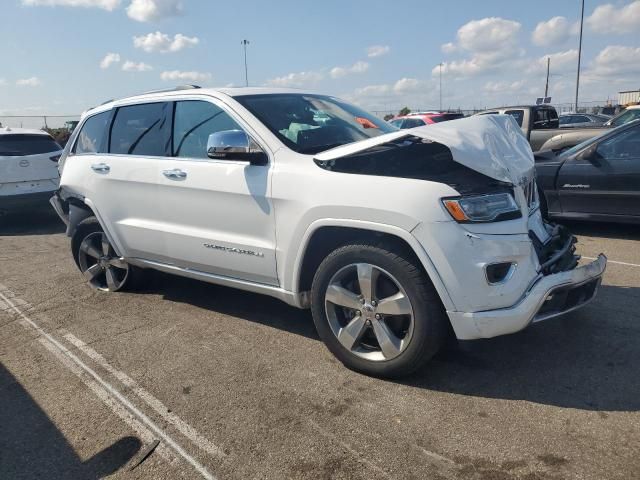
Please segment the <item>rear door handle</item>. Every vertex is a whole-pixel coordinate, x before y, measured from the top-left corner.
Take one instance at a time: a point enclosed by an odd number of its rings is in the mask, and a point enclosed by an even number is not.
[[[99,163],[95,164],[92,164],[91,167],[95,172],[102,173],[107,173],[110,171],[110,167],[108,164],[104,163]]]
[[[163,170],[163,173],[165,177],[172,179],[183,179],[187,177],[187,172],[184,171],[179,169],[172,169],[168,170]]]

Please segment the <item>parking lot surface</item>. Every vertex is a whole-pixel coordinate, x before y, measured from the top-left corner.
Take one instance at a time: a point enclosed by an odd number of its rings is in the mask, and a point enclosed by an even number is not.
[[[538,325],[514,335],[461,345],[460,350],[442,355],[415,376],[399,382],[368,378],[345,369],[326,349],[316,335],[309,312],[296,310],[274,299],[153,272],[143,292],[110,294],[90,290],[74,265],[62,224],[53,214],[45,213],[0,217],[0,478],[112,478],[324,479],[633,479],[640,473],[640,227],[573,223],[568,226],[579,236],[578,253],[590,258],[603,251],[610,260],[598,298],[584,309]]]

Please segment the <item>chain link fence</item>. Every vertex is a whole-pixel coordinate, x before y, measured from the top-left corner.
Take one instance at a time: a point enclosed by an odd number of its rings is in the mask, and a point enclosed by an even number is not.
[[[32,115],[28,116],[6,115],[0,115],[0,124],[4,127],[20,128],[39,129],[51,129],[68,128],[76,125],[80,118],[80,115]]]

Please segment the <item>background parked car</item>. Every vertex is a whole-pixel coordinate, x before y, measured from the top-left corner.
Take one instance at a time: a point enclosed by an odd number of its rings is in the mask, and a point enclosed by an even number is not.
[[[61,148],[48,133],[40,130],[32,130],[6,127],[0,129],[0,212],[10,210],[27,207],[47,206],[49,199],[58,187],[59,177],[57,166],[57,161],[62,152]]]
[[[640,223],[640,119],[614,129],[605,131],[603,135],[593,138],[574,147],[557,156],[550,152],[536,154],[537,181],[543,213],[551,217],[577,218],[591,220],[602,220],[620,222]]]
[[[640,119],[640,105],[627,106],[628,107],[617,115],[612,118],[603,125],[606,127],[618,127],[627,123]]]
[[[560,114],[559,121],[560,128],[592,127],[602,125],[611,119],[611,117],[601,115],[577,113]]]
[[[529,141],[533,151],[553,150],[557,154],[586,140],[602,133],[601,127],[585,128],[576,128],[569,132],[565,129],[560,129],[558,113],[552,105],[522,105],[518,106],[501,107],[480,112],[474,115],[506,114],[511,115],[516,121]]]
[[[403,129],[413,128],[426,125],[463,118],[464,114],[460,113],[444,112],[419,112],[409,114],[409,115],[397,117],[390,121],[390,123],[398,128]]]

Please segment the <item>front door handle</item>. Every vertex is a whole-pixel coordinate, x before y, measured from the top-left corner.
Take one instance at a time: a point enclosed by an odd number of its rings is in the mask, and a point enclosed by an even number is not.
[[[168,170],[164,170],[163,173],[165,177],[172,179],[183,179],[187,177],[187,172],[184,171],[179,169],[172,169]]]
[[[95,164],[92,164],[91,167],[95,172],[102,173],[107,173],[110,171],[110,167],[108,164],[104,163],[99,163]]]

